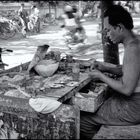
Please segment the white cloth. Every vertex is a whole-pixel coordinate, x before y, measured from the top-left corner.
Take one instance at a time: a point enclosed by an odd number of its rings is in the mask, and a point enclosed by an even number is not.
[[[36,8],[34,10],[34,15],[38,17],[39,15],[39,10],[40,9]]]
[[[65,25],[68,26],[76,26],[77,25],[74,18],[68,19],[70,18],[66,18],[65,21]]]
[[[34,8],[33,11],[32,10],[30,16],[37,17],[39,16],[39,9],[38,8]]]
[[[48,98],[30,98],[29,100],[29,104],[35,111],[45,114],[50,113],[56,110],[62,103],[56,100]]]

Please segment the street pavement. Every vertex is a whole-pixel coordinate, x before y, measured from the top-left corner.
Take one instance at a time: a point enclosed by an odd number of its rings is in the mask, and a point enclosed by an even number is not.
[[[63,34],[63,30],[58,26],[46,26],[46,28],[42,30],[40,34],[32,35],[28,36],[27,38],[21,38],[21,34],[18,34],[15,38],[8,40],[0,40],[0,47],[3,47],[8,48],[13,50],[13,53],[4,53],[2,56],[3,61],[9,65],[6,69],[22,64],[31,60],[36,50],[37,46],[41,45],[46,44],[50,45],[50,49],[47,51],[54,50],[59,50],[62,52],[70,52],[69,48],[67,47],[64,41]],[[94,58],[98,60],[103,61],[103,54],[101,40],[101,35],[99,34],[97,34],[98,26],[98,22],[93,22],[95,21],[88,23],[83,23],[84,29],[85,27],[87,38],[88,36],[87,41],[88,45],[85,46],[79,54],[81,54],[82,57],[87,56]],[[138,26],[140,26],[140,18],[136,17],[135,19],[134,17],[134,26],[137,26],[137,30],[135,30],[135,32],[139,29]],[[122,64],[123,51],[123,49],[121,46],[119,51],[120,53],[120,58]]]
[[[63,52],[71,51],[66,46],[66,45],[64,41],[63,34],[63,29],[59,28],[61,27],[52,26],[50,27],[46,27],[40,34],[32,35],[31,35],[26,38],[21,38],[21,34],[17,34],[19,35],[15,38],[8,40],[0,40],[0,47],[3,47],[8,48],[13,50],[13,53],[4,53],[2,56],[3,61],[9,65],[6,69],[16,66],[31,60],[36,50],[37,46],[41,45],[46,44],[50,45],[50,49],[47,51],[52,50],[60,50]],[[88,44],[94,43],[96,42],[100,42],[100,40],[98,39],[96,39],[97,24],[87,24],[89,25],[84,25],[88,38]]]

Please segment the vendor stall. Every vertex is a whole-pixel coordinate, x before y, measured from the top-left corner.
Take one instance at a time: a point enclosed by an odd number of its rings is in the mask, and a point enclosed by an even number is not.
[[[37,64],[44,63],[45,59],[45,65],[48,69],[50,63],[53,62],[52,60],[58,59],[58,52],[50,52],[45,55],[42,58],[38,56],[43,56],[41,52],[44,46],[39,46],[35,55],[32,61],[13,68],[0,73],[0,114],[1,128],[5,134],[0,134],[1,138],[13,138],[44,139],[78,139],[80,134],[80,109],[89,112],[93,112],[102,104],[103,100],[103,94],[106,89],[106,85],[101,84],[101,88],[97,89],[95,84],[91,86],[90,81],[91,80],[87,73],[90,68],[90,64],[92,60],[86,61],[74,60],[71,56],[67,56],[63,59],[61,59],[55,63],[59,63],[58,67],[50,76],[42,75],[42,73],[37,73],[39,69],[36,69]],[[84,86],[88,86],[89,90],[92,87],[93,90],[89,93],[84,90]],[[89,105],[93,105],[93,109],[90,109]],[[77,72],[77,65],[79,68]],[[96,89],[95,93],[93,91]],[[100,84],[97,86],[100,87]],[[89,104],[86,103],[89,102]]]

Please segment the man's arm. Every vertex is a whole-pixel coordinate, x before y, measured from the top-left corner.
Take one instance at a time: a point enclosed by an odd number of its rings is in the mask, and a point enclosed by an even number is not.
[[[106,83],[112,88],[117,91],[127,96],[130,96],[135,90],[135,89],[137,86],[138,81],[140,77],[140,65],[139,61],[140,55],[140,50],[136,47],[139,47],[135,44],[133,44],[133,47],[129,47],[125,49],[127,49],[125,53],[124,60],[125,58],[123,70],[123,75],[121,80],[116,80],[109,78],[103,74],[100,74],[100,80],[101,80]]]
[[[94,66],[94,68],[99,70],[103,72],[107,72],[113,74],[121,76],[122,74],[122,65],[117,65],[105,62],[103,62],[95,61],[94,64],[93,68]]]

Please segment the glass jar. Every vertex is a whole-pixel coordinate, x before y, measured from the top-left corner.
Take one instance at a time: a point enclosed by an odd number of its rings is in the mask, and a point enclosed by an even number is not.
[[[61,52],[59,51],[55,51],[54,54],[55,60],[58,62],[60,62],[61,58]]]
[[[75,81],[79,81],[80,71],[79,63],[73,63],[72,70],[73,80]]]
[[[66,55],[66,62],[71,63],[73,62],[73,56],[71,55]]]

